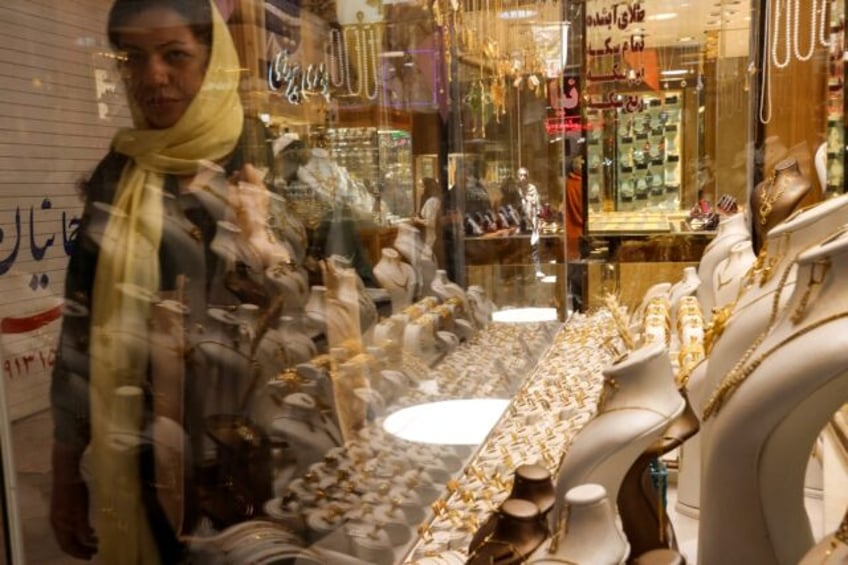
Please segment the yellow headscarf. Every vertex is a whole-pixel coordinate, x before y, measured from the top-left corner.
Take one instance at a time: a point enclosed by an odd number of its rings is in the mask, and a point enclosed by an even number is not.
[[[243,123],[243,110],[238,94],[240,64],[231,36],[212,0],[213,37],[209,61],[201,89],[177,123],[168,129],[145,129],[138,111],[134,112],[136,128],[119,130],[113,141],[113,150],[131,157],[121,175],[99,255],[92,296],[91,383],[92,468],[94,500],[100,559],[105,563],[154,563],[160,560],[150,529],[141,495],[138,452],[113,450],[115,437],[139,437],[144,396],[136,393],[146,382],[150,357],[149,324],[151,309],[160,285],[158,252],[163,228],[163,188],[165,175],[191,175],[197,172],[199,160],[219,160],[229,155],[238,143]],[[122,394],[115,395],[120,386]]]

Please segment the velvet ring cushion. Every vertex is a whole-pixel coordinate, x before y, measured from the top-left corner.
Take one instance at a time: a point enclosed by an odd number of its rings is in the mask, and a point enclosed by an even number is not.
[[[373,273],[382,288],[388,291],[391,301],[393,313],[397,313],[412,303],[417,285],[417,280],[414,268],[402,260],[399,252],[391,248],[383,248],[381,254],[381,258],[374,268]]]
[[[523,464],[516,469],[512,488],[509,498],[514,498],[532,501],[538,508],[543,517],[554,507],[555,495],[550,472],[543,466],[536,464]]]
[[[548,528],[536,505],[529,501],[518,499],[506,499],[495,514],[496,520],[491,533],[483,538],[477,547],[471,550],[467,563],[469,565],[489,565],[493,563],[500,565],[517,565],[525,562],[530,554],[539,547],[548,535]]]
[[[513,486],[508,499],[518,499],[532,502],[539,510],[540,515],[544,519],[553,507],[555,500],[555,493],[550,472],[546,468],[536,464],[524,464],[517,468],[514,475]],[[498,514],[493,514],[483,524],[473,536],[470,545],[472,551],[478,547],[482,542],[494,529],[498,518]]]

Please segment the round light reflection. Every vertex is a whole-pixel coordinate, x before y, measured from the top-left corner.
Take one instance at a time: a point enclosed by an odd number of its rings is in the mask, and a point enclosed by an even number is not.
[[[413,442],[447,445],[478,445],[482,442],[499,419],[510,402],[506,399],[459,399],[423,404],[402,409],[390,415],[384,420],[383,427],[386,432],[405,440]]]
[[[493,321],[500,322],[518,323],[539,322],[554,321],[558,320],[557,310],[553,308],[527,307],[525,308],[504,309],[493,313]]]

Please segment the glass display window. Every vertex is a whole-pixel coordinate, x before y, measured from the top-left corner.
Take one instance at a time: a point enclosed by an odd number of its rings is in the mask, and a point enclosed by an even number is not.
[[[4,417],[0,422],[7,562],[340,563],[522,562],[546,556],[591,563],[559,527],[597,504],[622,543],[596,544],[617,555],[676,539],[663,497],[674,491],[682,508],[697,506],[700,477],[685,476],[678,448],[720,403],[701,396],[748,394],[720,382],[699,391],[704,362],[733,369],[727,336],[745,334],[738,312],[754,297],[809,282],[788,313],[780,300],[761,300],[775,311],[744,318],[764,331],[816,311],[839,262],[800,256],[800,246],[825,243],[835,258],[843,236],[834,227],[845,186],[844,6],[837,2],[752,2],[436,0],[432,2],[195,0],[76,2],[9,0],[0,7],[0,63],[4,75],[0,169],[0,278]],[[663,419],[609,458],[653,478],[661,516],[649,524],[661,541],[638,538],[615,492],[628,492],[627,468],[605,467],[599,485],[565,496],[577,466],[603,442],[581,440],[627,403],[630,373],[650,365],[662,404],[646,411]],[[846,503],[825,484],[823,532],[832,530]],[[846,436],[840,411],[821,447],[831,457]],[[522,539],[502,536],[517,521],[527,526]],[[694,559],[699,547],[688,537],[677,549]],[[833,464],[819,474],[842,479],[846,465]],[[812,216],[825,234],[804,233]],[[684,417],[672,438],[663,426]]]

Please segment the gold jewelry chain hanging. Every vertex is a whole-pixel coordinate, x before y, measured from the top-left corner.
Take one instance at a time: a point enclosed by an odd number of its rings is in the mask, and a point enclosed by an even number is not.
[[[848,318],[848,312],[841,312],[824,318],[808,325],[786,337],[748,364],[743,366],[744,362],[749,358],[756,346],[749,348],[750,353],[745,356],[725,377],[713,393],[703,411],[703,421],[707,420],[722,408],[735,392],[762,363],[768,357],[784,346],[814,330],[824,325],[843,318]],[[762,342],[764,338],[757,341],[757,345]]]

